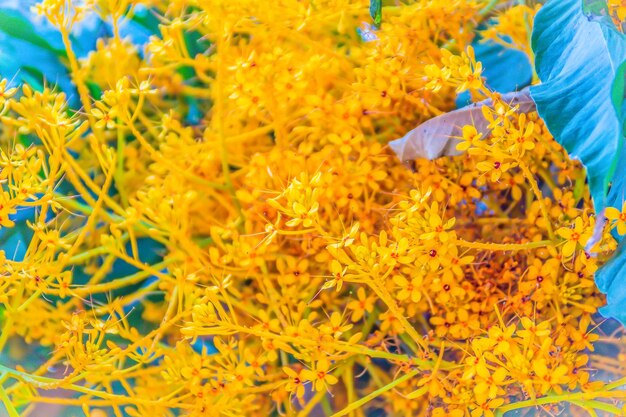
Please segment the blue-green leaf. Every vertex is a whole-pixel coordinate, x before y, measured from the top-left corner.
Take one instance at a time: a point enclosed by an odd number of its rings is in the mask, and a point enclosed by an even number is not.
[[[0,30],[12,38],[19,39],[27,42],[33,45],[51,52],[58,56],[67,57],[65,50],[58,48],[56,48],[47,40],[36,31],[32,23],[23,15],[13,10],[4,9],[0,9]]]
[[[549,0],[538,13],[535,19],[532,41],[535,58],[536,71],[542,83],[530,89],[538,111],[557,141],[562,144],[572,157],[580,160],[586,167],[588,184],[596,211],[600,216],[606,206],[621,207],[626,194],[626,153],[623,145],[625,121],[624,100],[624,81],[626,66],[626,36],[619,32],[608,17],[602,13],[606,6],[606,1],[590,0]],[[596,275],[596,282],[599,289],[607,294],[608,305],[600,310],[604,314],[626,322],[626,241],[622,241],[616,254]]]
[[[622,63],[626,60],[626,36],[618,32],[610,20],[601,16],[585,14],[582,0],[550,0],[538,13],[535,19],[532,41],[535,58],[536,71],[542,83],[530,89],[539,113],[558,142],[562,144],[572,157],[580,159],[587,169],[588,180],[596,211],[600,212],[607,205],[608,191],[617,163],[618,150],[623,139],[622,124],[617,109],[622,104],[614,102],[612,89]]]
[[[382,0],[370,0],[370,14],[376,25],[380,25],[382,21]]]
[[[482,63],[484,69],[483,75],[486,79],[487,85],[492,89],[501,93],[507,93],[520,90],[529,85],[532,79],[532,68],[529,60],[527,56],[524,52],[502,46],[490,40],[484,40],[478,37],[473,43],[476,58]]]
[[[52,51],[45,49],[23,40],[10,37],[0,31],[0,78],[6,78],[11,79],[15,77],[17,82],[26,82],[36,89],[41,89],[45,82],[49,86],[54,85],[67,92],[71,99],[74,89],[70,80],[67,68]],[[32,65],[33,61],[37,63],[36,67]]]

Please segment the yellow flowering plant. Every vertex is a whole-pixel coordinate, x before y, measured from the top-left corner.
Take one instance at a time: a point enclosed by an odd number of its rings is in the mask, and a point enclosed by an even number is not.
[[[59,55],[75,90],[64,91],[52,82],[0,81],[0,399],[8,416],[360,416],[488,417],[510,415],[625,415],[626,347],[622,326],[597,314],[606,301],[593,278],[616,250],[626,227],[626,202],[605,207],[602,216],[586,182],[586,168],[557,141],[541,109],[517,104],[492,88],[476,39],[520,52],[530,64],[535,62],[531,33],[540,2],[517,4],[502,0],[425,0],[413,1],[283,0],[271,4],[252,0],[42,0],[31,11],[53,27],[62,47]],[[459,93],[468,93],[474,103],[469,121],[453,127],[458,132],[428,141],[452,141],[444,156],[398,159],[388,144],[426,121],[453,113]],[[79,31],[91,18],[108,28],[85,54],[78,53]],[[127,33],[129,24],[150,32],[142,43]],[[611,18],[621,18],[624,6],[610,1]]]

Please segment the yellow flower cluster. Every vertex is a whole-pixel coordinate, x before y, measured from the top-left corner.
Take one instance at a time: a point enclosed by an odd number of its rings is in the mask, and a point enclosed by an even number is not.
[[[626,29],[624,26],[624,22],[626,21],[626,2],[623,0],[608,0],[607,2],[608,6],[608,10],[611,17],[620,31],[624,32]]]
[[[257,0],[43,1],[34,8],[60,30],[83,109],[68,109],[65,95],[53,89],[9,88],[6,80],[0,83],[0,233],[20,236],[20,255],[0,250],[1,335],[0,398],[11,415],[45,415],[44,406],[54,404],[91,416],[360,416],[489,417],[517,409],[525,415],[595,415],[600,412],[624,415],[614,399],[625,398],[626,352],[621,330],[605,335],[594,313],[605,302],[593,283],[593,274],[616,245],[610,230],[626,233],[626,207],[607,209],[608,226],[598,232],[582,166],[567,157],[535,112],[525,113],[486,87],[470,42],[497,5],[505,9],[482,35],[493,40],[502,34],[527,53],[529,24],[536,9],[504,1],[426,0],[384,6],[381,27],[370,26],[369,0],[281,0],[271,5]],[[466,91],[492,101],[481,110],[489,129],[464,126],[457,146],[462,156],[412,162],[411,170],[396,159],[386,145],[420,123],[453,108],[457,92]],[[74,55],[70,32],[90,9],[113,24],[113,34],[82,60]],[[142,5],[159,14],[160,25],[143,50],[120,36],[119,23]],[[25,343],[45,351],[24,359]]]
[[[535,14],[540,9],[540,4],[536,4],[532,7],[526,4],[517,4],[505,10],[494,19],[494,23],[484,30],[480,32],[483,39],[492,41],[508,48],[519,50],[527,54],[532,63],[533,59],[533,53],[530,46],[529,37],[531,33]]]

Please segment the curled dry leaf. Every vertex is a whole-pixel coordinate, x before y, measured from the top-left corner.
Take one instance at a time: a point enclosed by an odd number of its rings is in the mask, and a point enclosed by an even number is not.
[[[488,124],[482,113],[482,107],[492,105],[492,99],[481,101],[431,119],[420,125],[409,132],[402,138],[389,142],[390,146],[401,161],[405,161],[423,158],[431,160],[446,156],[455,156],[462,153],[455,148],[462,134],[462,128],[466,125],[474,125],[478,132],[486,135],[488,131]],[[529,93],[528,88],[523,90],[502,95],[502,100],[518,107],[521,112],[529,112],[535,110],[535,104]]]

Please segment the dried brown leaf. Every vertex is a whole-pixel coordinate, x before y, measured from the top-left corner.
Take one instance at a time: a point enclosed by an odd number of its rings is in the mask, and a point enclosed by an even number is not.
[[[463,125],[474,125],[478,132],[485,135],[489,133],[488,124],[482,113],[482,107],[492,105],[492,99],[473,104],[436,117],[429,120],[407,133],[404,137],[390,142],[389,145],[401,161],[405,161],[423,158],[431,160],[446,156],[454,156],[462,154],[455,149],[462,134]],[[502,100],[515,106],[519,106],[519,112],[529,112],[535,110],[535,104],[530,95],[528,88],[517,92],[502,94]]]

